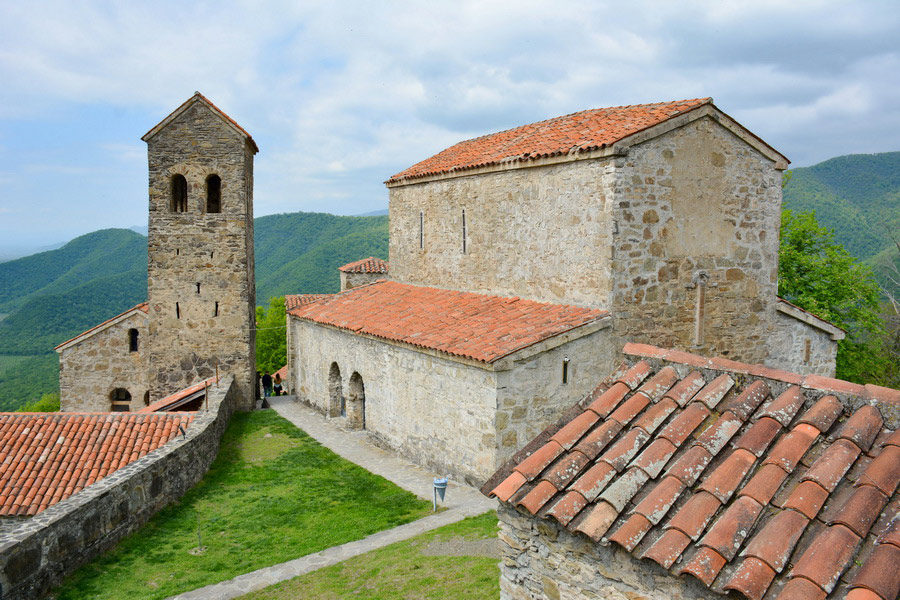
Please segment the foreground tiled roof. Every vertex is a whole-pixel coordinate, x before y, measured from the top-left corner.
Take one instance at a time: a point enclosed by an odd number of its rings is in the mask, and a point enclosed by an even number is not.
[[[886,428],[881,411],[895,419],[900,408],[900,392],[876,386],[862,386],[819,376],[802,376],[757,366],[631,344],[624,349],[633,364],[602,384],[567,415],[566,424],[548,429],[500,470],[483,489],[520,510],[557,523],[601,543],[615,543],[637,557],[657,563],[675,575],[692,575],[717,592],[735,591],[750,599],[808,599],[847,598],[894,600],[900,590],[900,433]]]
[[[92,335],[118,319],[136,310],[139,310],[145,313],[149,313],[149,306],[147,302],[143,302],[97,325],[62,343],[53,348],[57,349],[69,344],[74,341],[91,336]]]
[[[334,294],[302,294],[298,295],[285,295],[285,306],[287,312],[293,309],[330,296]]]
[[[295,317],[360,333],[488,363],[563,332],[609,317],[606,311],[559,304],[542,303],[513,297],[505,297],[416,286],[383,280],[347,291],[289,311]]]
[[[1,413],[0,418],[0,516],[32,516],[44,510],[158,448],[179,434],[179,426],[186,430],[195,413],[148,414],[126,413]]]
[[[388,183],[504,163],[521,162],[567,154],[578,154],[604,148],[634,134],[703,105],[713,103],[711,98],[696,99],[595,109],[570,114],[461,142],[391,177]]]
[[[217,383],[217,377],[213,376],[154,402],[136,412],[143,413],[165,412],[176,408],[185,401],[205,391],[206,388]]]
[[[388,262],[378,258],[373,257],[369,257],[364,259],[352,262],[339,267],[339,271],[347,273],[385,274],[388,273],[389,266]]]

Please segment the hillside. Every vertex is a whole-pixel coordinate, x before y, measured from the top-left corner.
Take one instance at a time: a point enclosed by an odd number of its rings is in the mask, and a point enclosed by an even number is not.
[[[44,393],[58,389],[57,362],[54,346],[146,299],[147,257],[146,237],[132,230],[110,229],[95,232],[76,238],[60,248],[0,264],[0,410],[11,410]],[[267,305],[269,297],[291,293],[329,293],[339,290],[338,265],[371,255],[387,258],[388,234],[387,217],[344,217],[318,213],[294,213],[262,217],[255,220],[255,251],[258,304]]]
[[[840,156],[810,167],[793,169],[791,179],[784,190],[784,208],[805,212],[815,210],[819,223],[834,230],[836,239],[853,255],[873,266],[882,284],[888,284],[883,272],[889,262],[898,260],[896,247],[890,237],[891,232],[900,239],[900,152],[876,154]]]

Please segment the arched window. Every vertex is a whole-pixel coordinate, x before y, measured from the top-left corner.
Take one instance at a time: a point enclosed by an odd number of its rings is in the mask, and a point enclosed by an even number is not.
[[[130,410],[131,395],[125,388],[116,388],[110,393],[111,409],[112,412],[129,412]]]
[[[214,174],[207,177],[206,182],[207,194],[206,213],[221,213],[221,178],[217,175]]]
[[[348,421],[351,428],[356,429],[365,429],[365,393],[363,380],[357,371],[351,375],[349,382],[349,398],[347,412]]]
[[[171,204],[170,208],[171,212],[187,212],[187,183],[185,177],[180,174],[175,174],[171,180]]]
[[[329,374],[329,406],[328,413],[330,417],[346,416],[346,411],[345,400],[343,396],[342,378],[340,370],[336,362],[333,362],[330,367]]]
[[[128,331],[129,341],[129,352],[138,352],[138,330],[133,328]]]
[[[149,390],[145,392],[143,401],[145,406],[149,406],[150,402],[150,394]]]

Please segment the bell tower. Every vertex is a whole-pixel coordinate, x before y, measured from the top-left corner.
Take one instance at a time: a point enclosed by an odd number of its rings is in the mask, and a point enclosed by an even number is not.
[[[149,327],[148,336],[151,402],[215,375],[233,374],[243,397],[243,408],[252,408],[255,371],[255,294],[253,228],[253,161],[258,149],[250,134],[198,92],[141,138],[148,144],[149,181],[148,278]]]

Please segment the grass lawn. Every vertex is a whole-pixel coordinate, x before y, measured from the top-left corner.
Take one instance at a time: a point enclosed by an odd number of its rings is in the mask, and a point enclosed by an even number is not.
[[[241,600],[294,600],[300,598],[314,598],[318,600],[330,600],[347,598],[373,600],[416,599],[469,600],[496,600],[499,596],[499,559],[495,557],[497,537],[497,515],[492,512],[443,527],[408,540],[391,545],[244,596]]]
[[[51,597],[58,599],[161,599],[366,536],[414,520],[431,512],[431,504],[337,456],[271,410],[234,414],[223,439],[221,450],[207,475],[176,504],[164,509],[134,534],[123,540],[116,548],[72,574]],[[204,549],[198,552],[198,530]]]

